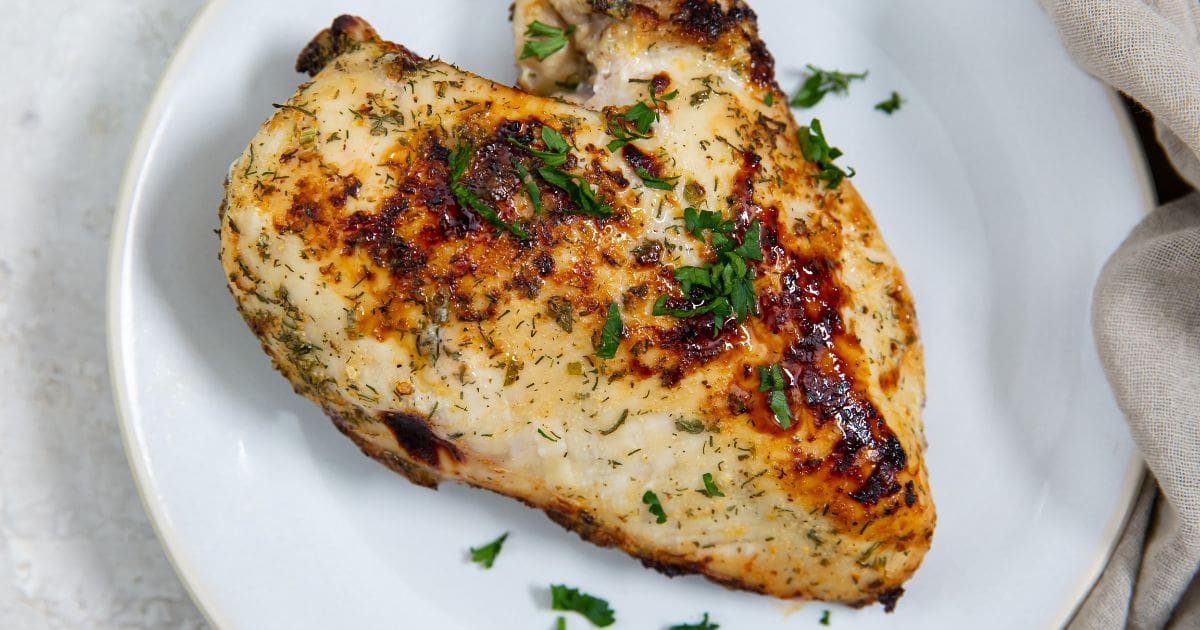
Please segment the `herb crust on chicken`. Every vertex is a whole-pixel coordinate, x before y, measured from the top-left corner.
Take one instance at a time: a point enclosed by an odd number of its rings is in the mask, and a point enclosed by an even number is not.
[[[724,585],[782,597],[893,606],[930,545],[936,516],[924,464],[922,353],[912,301],[900,270],[818,125],[798,128],[774,79],[773,61],[757,34],[754,13],[738,0],[519,0],[513,7],[522,90],[505,87],[381,39],[362,19],[342,15],[302,51],[296,68],[314,76],[268,120],[230,170],[220,214],[221,260],[239,310],[283,375],[368,454],[423,486],[451,480],[495,491],[528,503],[595,544],[618,547],[667,574],[700,573]]]

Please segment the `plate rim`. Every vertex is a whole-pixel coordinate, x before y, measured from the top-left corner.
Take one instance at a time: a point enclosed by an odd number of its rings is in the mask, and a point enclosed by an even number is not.
[[[106,338],[109,378],[123,448],[136,491],[156,537],[173,571],[207,624],[215,628],[231,627],[230,620],[217,605],[216,599],[195,577],[195,569],[185,565],[177,549],[180,543],[169,526],[161,501],[151,499],[151,491],[155,485],[146,454],[139,441],[141,429],[130,410],[130,393],[125,371],[126,362],[121,322],[121,297],[126,285],[122,269],[126,260],[134,199],[141,187],[148,155],[163,121],[168,96],[176,85],[186,58],[190,57],[202,34],[228,0],[205,0],[191,19],[157,83],[139,124],[135,142],[126,161],[116,201],[109,245],[106,285]]]
[[[155,484],[140,438],[141,424],[131,411],[131,393],[126,376],[126,343],[121,324],[121,298],[127,283],[122,271],[126,261],[133,206],[142,186],[147,158],[161,128],[169,94],[176,85],[186,59],[190,57],[210,23],[229,0],[205,0],[189,22],[179,44],[171,54],[140,121],[133,146],[125,163],[113,217],[106,270],[106,289],[105,326],[109,380],[124,452],[138,496],[159,544],[178,579],[208,624],[219,629],[234,625],[211,593],[196,577],[196,570],[185,562],[177,552],[180,543],[163,512],[163,504],[153,492]],[[1060,609],[1055,625],[1062,626],[1074,618],[1101,577],[1118,544],[1130,518],[1147,474],[1143,458],[1134,441],[1135,449],[1117,497],[1123,497],[1124,509],[1113,517],[1102,532],[1109,544],[1085,569],[1077,592]],[[1105,90],[1126,146],[1136,165],[1133,173],[1142,194],[1142,217],[1157,207],[1156,196],[1144,149],[1137,138],[1133,122],[1114,88],[1105,84]]]

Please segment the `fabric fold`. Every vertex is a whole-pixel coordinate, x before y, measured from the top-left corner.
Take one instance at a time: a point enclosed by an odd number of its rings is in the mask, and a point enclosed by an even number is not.
[[[1152,212],[1131,234],[1105,266],[1095,289],[1092,315],[1095,338],[1108,379],[1150,473],[1126,529],[1104,573],[1075,616],[1071,628],[1200,628],[1200,583],[1195,579],[1200,562],[1200,193],[1195,193]],[[1187,0],[1041,0],[1073,57],[1084,69],[1138,101],[1155,117],[1157,137],[1180,175],[1195,187],[1200,186],[1200,1]]]

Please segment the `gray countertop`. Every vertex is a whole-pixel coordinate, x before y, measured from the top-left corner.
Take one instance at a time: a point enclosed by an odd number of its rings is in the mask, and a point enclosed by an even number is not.
[[[9,2],[0,26],[0,120],[0,398],[0,628],[192,628],[205,624],[172,570],[146,518],[123,453],[108,380],[104,316],[106,267],[111,220],[124,163],[155,84],[199,4],[200,0],[63,0],[55,2]]]

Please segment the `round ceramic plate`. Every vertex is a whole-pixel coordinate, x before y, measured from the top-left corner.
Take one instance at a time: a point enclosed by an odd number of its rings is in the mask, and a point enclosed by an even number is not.
[[[1066,620],[1099,574],[1123,522],[1140,476],[1140,464],[1097,361],[1089,326],[1090,289],[1102,263],[1149,205],[1143,163],[1114,96],[1071,64],[1036,1],[757,0],[753,4],[785,90],[799,84],[805,64],[870,72],[868,79],[796,116],[818,116],[848,165],[911,282],[926,346],[928,467],[940,518],[932,548],[895,613],[789,602],[724,589],[697,577],[668,579],[619,552],[592,547],[538,513],[500,496],[449,485],[438,492],[418,488],[364,457],[276,373],[234,308],[217,261],[217,211],[226,170],[260,125],[303,78],[291,70],[297,51],[340,11],[367,17],[383,36],[501,82],[514,82],[507,0],[246,1],[215,1],[202,11],[162,81],[131,159],[115,226],[110,281],[111,365],[129,456],[148,510],[184,582],[215,625],[232,628],[551,628],[548,584],[565,583],[606,598],[616,611],[618,627],[658,629],[709,615],[726,630],[811,626],[828,609],[837,628],[1007,628],[1057,625]],[[466,549],[512,532],[493,570],[468,563]],[[873,109],[895,89],[905,97],[903,108],[891,117]]]

